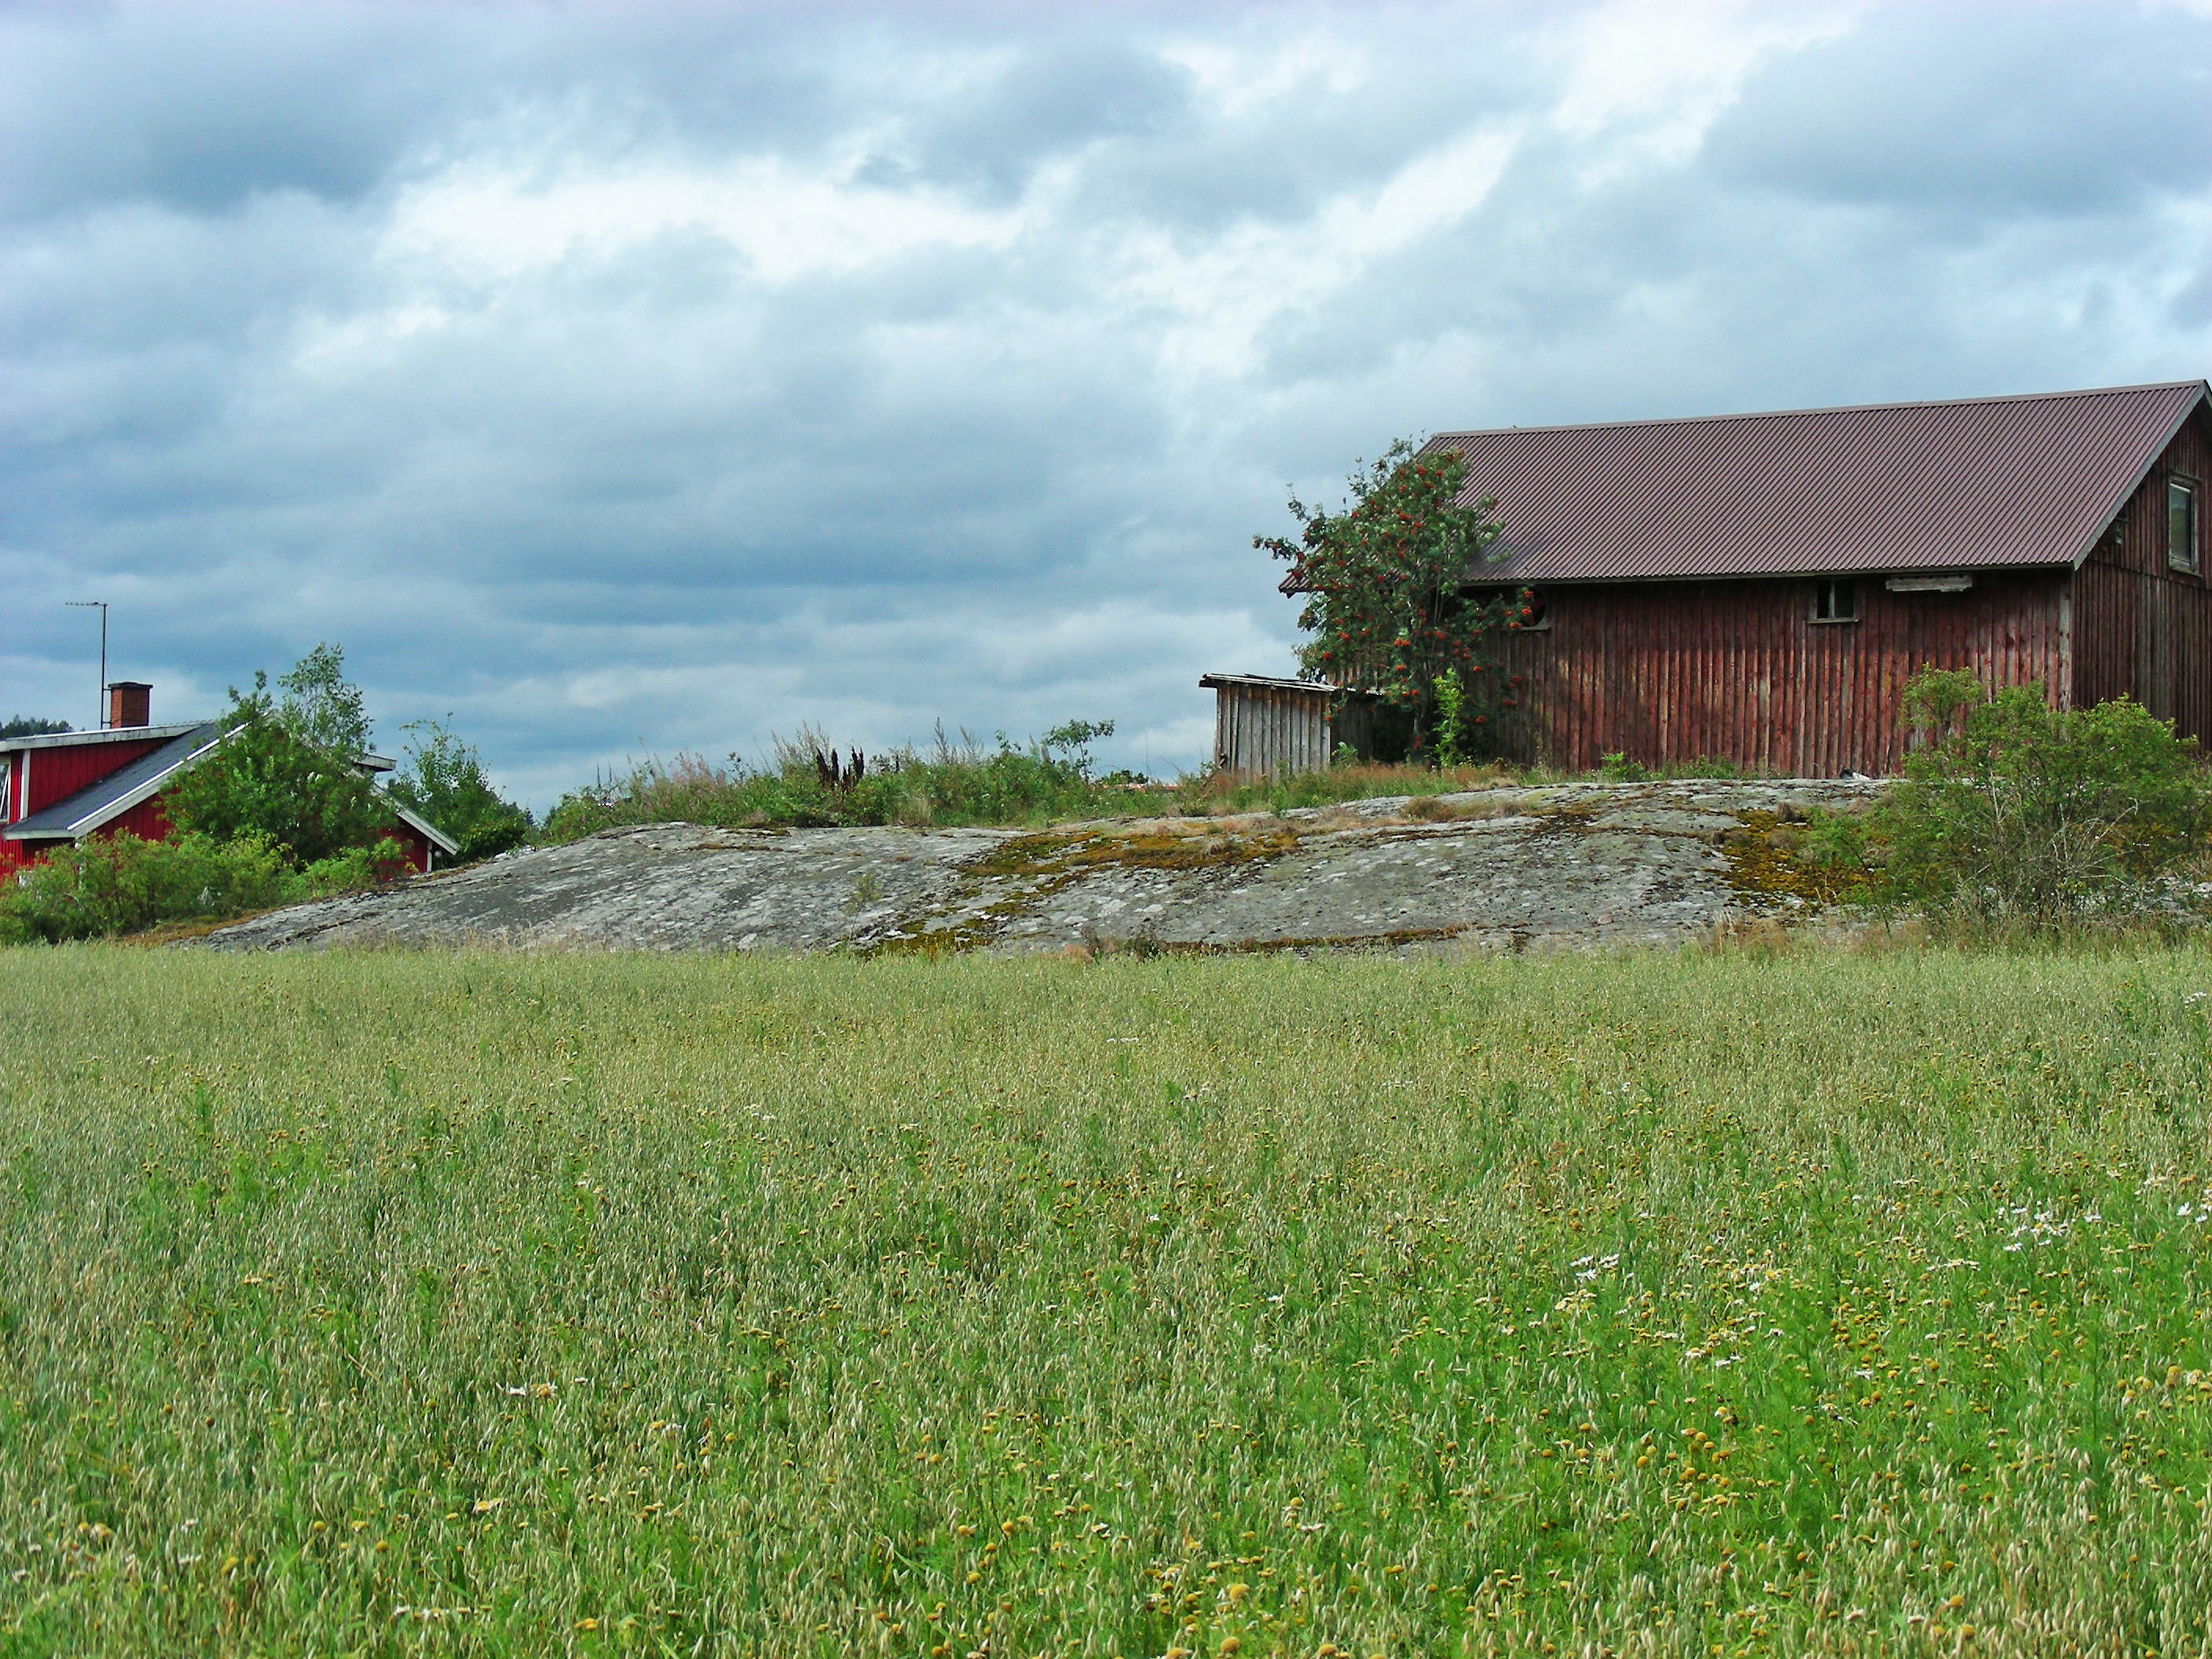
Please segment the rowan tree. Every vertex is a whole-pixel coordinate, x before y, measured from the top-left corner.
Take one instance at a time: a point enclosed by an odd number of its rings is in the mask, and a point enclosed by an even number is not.
[[[1340,512],[1310,507],[1292,495],[1288,508],[1300,526],[1295,537],[1255,537],[1255,544],[1291,565],[1286,589],[1302,595],[1300,668],[1312,677],[1376,693],[1410,716],[1419,748],[1436,742],[1439,681],[1449,673],[1459,677],[1457,747],[1468,752],[1481,746],[1498,706],[1510,696],[1484,644],[1485,635],[1506,625],[1526,592],[1511,601],[1468,586],[1498,528],[1489,518],[1495,500],[1461,505],[1464,459],[1449,450],[1425,451],[1402,438],[1347,478],[1348,501]]]

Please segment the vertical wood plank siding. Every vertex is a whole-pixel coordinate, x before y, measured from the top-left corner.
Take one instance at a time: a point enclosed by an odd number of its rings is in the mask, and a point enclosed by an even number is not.
[[[1615,750],[1646,764],[1722,757],[1765,773],[1821,776],[1853,769],[1877,775],[1897,770],[1909,737],[1899,712],[1904,684],[1924,665],[1965,666],[2006,684],[2038,681],[2063,695],[2069,678],[2062,620],[2068,573],[1983,573],[1966,593],[1888,593],[1879,575],[1859,579],[1857,623],[1812,623],[1813,581],[1787,579],[1554,586],[1546,590],[1551,629],[1504,636],[1504,658],[1533,714],[1524,756],[1573,771],[1589,769]]]
[[[1310,690],[1228,683],[1216,687],[1215,759],[1223,770],[1240,774],[1283,774],[1324,769],[1329,764],[1334,747],[1329,713],[1330,692],[1321,686]]]
[[[2212,447],[2202,422],[2192,420],[2173,440],[2075,579],[2073,611],[2075,641],[2073,699],[2079,707],[2125,696],[2160,718],[2172,719],[2180,734],[2212,740],[2212,590],[2205,580],[2204,527],[2199,523],[2199,573],[2171,570],[2166,554],[2166,486],[2176,472],[2197,481],[2201,493],[2212,481]]]

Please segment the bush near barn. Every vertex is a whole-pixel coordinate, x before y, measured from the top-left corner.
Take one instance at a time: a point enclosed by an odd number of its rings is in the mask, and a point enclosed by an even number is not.
[[[2174,909],[2169,878],[2203,862],[2212,829],[2212,779],[2191,740],[2130,700],[2116,700],[2079,710],[2052,709],[2039,684],[1987,691],[1968,670],[1926,671],[1906,690],[1907,710],[1935,739],[1907,757],[1904,777],[1862,818],[1826,820],[1814,837],[1830,861],[1856,865],[1866,872],[1865,898],[1969,927],[2017,924],[2037,929],[2118,924]]]

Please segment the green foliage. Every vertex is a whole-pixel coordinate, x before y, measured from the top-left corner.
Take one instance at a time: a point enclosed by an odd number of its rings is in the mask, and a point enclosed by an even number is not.
[[[307,896],[307,884],[289,868],[281,849],[257,836],[222,842],[203,835],[187,835],[172,842],[152,842],[122,833],[59,848],[0,889],[0,942],[19,944],[89,939],[136,932],[165,922],[231,915]]]
[[[1907,684],[1901,702],[1909,722],[1924,736],[1933,728],[1948,732],[1964,714],[1987,700],[1982,683],[1972,669],[1938,670],[1929,665]]]
[[[361,890],[405,872],[404,855],[389,841],[353,848],[295,870],[283,848],[251,832],[226,841],[196,833],[152,842],[125,832],[61,847],[0,888],[0,944],[52,943],[113,937],[175,922],[220,921],[261,909]]]
[[[1659,769],[1662,775],[1671,778],[1725,780],[1741,779],[1747,775],[1741,765],[1729,757],[1707,756],[1685,762],[1668,763]]]
[[[1494,724],[1489,704],[1512,701],[1497,690],[1498,674],[1480,649],[1485,635],[1510,621],[1504,600],[1475,597],[1466,586],[1498,528],[1486,518],[1495,501],[1465,507],[1456,503],[1465,462],[1454,452],[1423,453],[1401,438],[1376,461],[1350,475],[1348,507],[1334,513],[1291,499],[1288,508],[1300,525],[1296,537],[1256,537],[1254,544],[1289,562],[1297,590],[1306,597],[1299,623],[1309,637],[1299,655],[1304,672],[1340,684],[1374,690],[1412,715],[1417,733],[1432,733],[1438,682],[1448,672],[1465,673],[1463,726],[1486,730]]]
[[[276,681],[279,695],[275,711],[279,723],[300,742],[347,758],[365,754],[372,748],[372,731],[361,690],[344,678],[343,647],[320,642]]]
[[[185,771],[165,793],[167,816],[179,830],[221,839],[258,838],[283,848],[296,864],[313,863],[353,847],[371,846],[391,823],[391,809],[353,760],[367,750],[369,734],[359,691],[342,679],[343,652],[336,646],[319,646],[280,680],[272,696],[265,673],[258,672],[251,692],[234,689],[223,724],[228,735],[219,749]]]
[[[1241,776],[1208,772],[1178,781],[1169,804],[1176,812],[1214,815],[1259,811],[1280,811],[1395,796],[1422,798],[1521,781],[1530,776],[1492,763],[1441,764],[1371,763],[1341,757],[1328,769],[1279,775]],[[1162,808],[1156,800],[1139,809],[1155,813]]]
[[[527,811],[498,794],[485,775],[477,749],[459,738],[441,721],[418,721],[404,727],[410,738],[405,763],[387,785],[388,793],[456,841],[463,862],[488,858],[522,843],[532,826]]]
[[[1113,735],[1116,724],[1112,719],[1101,721],[1073,719],[1048,731],[1038,742],[1039,750],[1079,778],[1089,781],[1093,763],[1090,745],[1097,739]]]
[[[2204,1318],[2212,1155],[2206,951],[1671,954],[1453,961],[1144,957],[1138,947],[1091,964],[396,951],[250,957],[70,949],[0,956],[0,1026],[20,1035],[0,1086],[0,1649],[34,1655],[2203,1655],[2212,1585],[2202,1503],[2212,1457],[2212,1334]]]
[[[1437,676],[1435,682],[1433,761],[1440,768],[1455,767],[1469,757],[1469,734],[1465,728],[1469,714],[1466,690],[1459,668],[1455,666]]]
[[[1607,752],[1601,757],[1600,774],[1606,781],[1615,782],[1640,782],[1650,781],[1654,775],[1650,769],[1629,757],[1621,750]]]
[[[1602,754],[1595,775],[1607,782],[1632,783],[1678,780],[1735,780],[1747,775],[1741,765],[1724,757],[1705,757],[1689,760],[1647,764],[1631,758],[1625,751],[1616,750]]]
[[[399,879],[410,872],[405,852],[392,839],[380,838],[370,844],[350,847],[304,866],[298,872],[300,885],[291,902],[362,890],[376,884]]]
[[[1972,921],[2005,920],[2053,926],[2122,912],[2151,901],[2158,881],[2201,855],[2212,825],[2212,785],[2191,740],[2178,739],[2171,726],[2125,699],[2069,712],[2051,708],[2040,686],[2008,687],[1986,698],[1969,673],[1924,672],[1907,690],[1907,706],[1921,721],[1949,723],[1950,733],[1908,757],[1903,778],[1867,817],[1862,856],[1874,869],[1869,892],[1878,901]]]
[[[940,728],[931,750],[902,749],[872,759],[864,775],[847,783],[828,782],[817,760],[834,752],[825,738],[810,729],[779,744],[769,762],[755,767],[732,759],[722,766],[690,755],[641,762],[624,775],[566,796],[548,816],[538,839],[557,844],[620,824],[678,821],[726,827],[1017,824],[1130,811],[1146,797],[1142,788],[1093,778],[1090,744],[1113,731],[1113,722],[1073,720],[1024,746],[1000,734],[988,746],[966,735],[951,741]]]
[[[1869,854],[1868,814],[1840,811],[1821,808],[1809,813],[1803,842],[1798,852],[1802,861],[1817,869],[1864,874]],[[1865,897],[1864,885],[1862,881],[1853,896]]]
[[[0,740],[21,737],[69,732],[72,728],[67,721],[20,716],[0,721]]]

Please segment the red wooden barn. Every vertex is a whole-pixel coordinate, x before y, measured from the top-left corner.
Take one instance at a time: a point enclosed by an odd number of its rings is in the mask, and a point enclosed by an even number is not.
[[[1505,669],[1522,679],[1521,749],[1567,769],[1588,769],[1613,750],[1648,764],[1717,757],[1774,775],[1893,774],[1911,738],[1899,709],[1904,683],[1923,665],[1972,667],[1991,684],[2041,684],[2060,708],[2129,696],[2187,735],[2212,738],[2212,589],[2206,585],[2203,502],[2212,457],[2212,395],[2203,380],[2071,392],[1676,420],[1446,433],[1427,445],[1464,458],[1464,502],[1494,497],[1499,535],[1470,585],[1537,590],[1536,624],[1503,637]]]
[[[162,791],[179,772],[214,750],[223,739],[215,721],[158,726],[150,723],[150,688],[138,682],[111,684],[109,725],[102,730],[0,738],[0,873],[35,863],[52,848],[89,837],[127,832],[151,841],[164,838],[171,829],[162,806]],[[428,872],[441,855],[451,860],[459,847],[436,828],[394,800],[392,823],[383,833],[401,849],[411,871]],[[363,756],[356,763],[371,772],[390,770],[392,763],[380,757]]]

